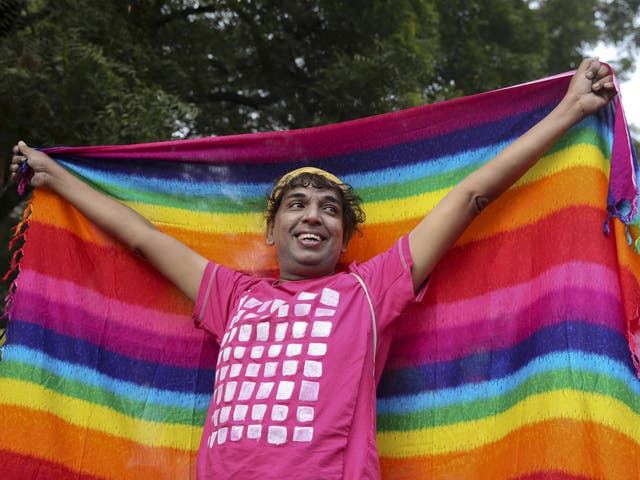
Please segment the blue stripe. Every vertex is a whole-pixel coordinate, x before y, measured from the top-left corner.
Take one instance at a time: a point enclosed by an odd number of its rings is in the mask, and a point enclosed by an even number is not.
[[[374,171],[392,167],[405,166],[435,158],[447,157],[501,143],[517,137],[546,114],[550,107],[540,109],[442,135],[430,137],[424,139],[392,145],[374,150],[356,151],[332,157],[313,159],[313,163],[338,175],[345,175]],[[219,181],[231,183],[243,183],[268,184],[281,174],[299,166],[299,164],[310,160],[302,152],[300,158],[277,163],[262,163],[258,164],[231,162],[216,164],[158,161],[132,159],[107,159],[75,157],[71,155],[55,155],[59,160],[98,166],[110,172],[120,171],[125,175],[149,176],[162,178],[181,177],[186,181]],[[215,158],[215,148],[210,154]]]
[[[143,399],[151,406],[155,404],[169,407],[188,408],[193,408],[197,410],[206,410],[208,406],[211,395],[207,393],[181,392],[161,389],[113,378],[88,367],[63,361],[45,354],[38,350],[12,344],[4,348],[2,364],[9,366],[11,362],[21,363],[36,368],[44,370],[52,374],[72,381],[76,381],[88,386],[105,390],[117,396],[136,401]]]
[[[626,363],[622,364],[605,356],[573,350],[567,350],[537,357],[522,368],[512,374],[500,379],[472,384],[466,384],[458,387],[422,392],[414,395],[397,397],[378,398],[377,405],[377,414],[407,414],[428,409],[439,408],[468,403],[480,400],[502,396],[516,389],[532,377],[556,370],[570,369],[576,373],[576,378],[579,384],[580,372],[590,372],[623,382],[635,395],[640,397],[640,383]]]
[[[630,358],[628,345],[624,336],[607,328],[583,322],[566,322],[542,329],[521,342],[507,349],[490,351],[471,355],[451,361],[434,363],[406,369],[384,372],[378,388],[379,398],[416,394],[431,390],[445,389],[467,384],[477,384],[506,377],[528,364],[534,359],[551,353],[572,350],[603,355],[626,366],[632,375],[634,371]]]
[[[177,192],[194,197],[194,204],[200,196],[206,198],[219,197],[232,199],[263,198],[273,185],[272,181],[279,176],[280,165],[269,166],[265,165],[256,166],[247,164],[219,165],[141,160],[121,160],[72,157],[59,158],[60,163],[82,177],[103,186],[108,192],[110,184],[137,190],[169,194]],[[445,155],[431,157],[423,151],[416,150],[411,159],[411,164],[402,163],[394,166],[381,161],[378,169],[347,171],[339,174],[343,180],[357,189],[390,185],[390,179],[399,184],[421,178],[428,182],[428,177],[474,166],[479,166],[490,159],[511,142],[512,137],[486,145],[481,145],[473,149],[459,151]],[[590,117],[574,128],[592,128],[599,136],[611,133]],[[396,146],[366,153],[368,157],[357,160],[368,166],[373,155],[387,156],[400,155],[388,150],[401,147]],[[268,182],[254,182],[255,171],[268,171]],[[331,171],[337,171],[332,165],[319,165]],[[331,158],[317,163],[331,163]],[[292,163],[291,168],[298,166]]]
[[[225,178],[203,180],[206,176],[195,179],[185,179],[186,175],[182,175],[173,168],[173,173],[179,174],[174,178],[143,176],[106,170],[100,165],[89,165],[89,163],[97,163],[90,160],[81,164],[60,160],[61,164],[78,175],[100,186],[109,193],[110,186],[127,188],[140,191],[148,191],[170,195],[180,192],[181,195],[193,197],[194,204],[200,198],[209,198],[216,197],[227,198],[231,201],[236,198],[247,199],[264,198],[266,193],[271,189],[274,183],[227,183]],[[450,172],[472,166],[478,167],[493,157],[510,142],[504,142],[499,144],[440,158],[411,165],[385,168],[380,170],[343,175],[342,180],[356,188],[389,186],[391,178],[396,185],[424,177],[426,184],[431,176],[443,173],[445,168]],[[443,184],[441,188],[448,187]]]
[[[78,339],[66,336],[41,327],[37,325],[12,319],[11,326],[11,344],[42,351],[47,355],[67,363],[76,364],[92,369],[106,376],[128,382],[164,390],[179,392],[195,392],[200,394],[211,393],[213,389],[213,371],[204,369],[193,369],[168,365],[140,360],[102,349],[98,345]]]
[[[120,171],[128,175],[154,176],[165,178],[176,175],[174,165],[186,180],[193,180],[195,171],[197,179],[210,178],[220,181],[235,183],[243,182],[268,184],[284,173],[300,166],[301,163],[310,162],[337,175],[343,176],[401,166],[409,166],[417,162],[454,155],[501,143],[518,137],[536,123],[552,109],[553,105],[517,114],[475,126],[462,126],[461,130],[371,150],[358,150],[337,156],[322,158],[310,158],[302,151],[299,157],[293,160],[288,159],[272,163],[252,163],[224,162],[217,164],[141,160],[135,159],[101,159],[94,157],[80,157],[63,154],[55,155],[56,159],[73,162],[74,158],[91,165],[102,164],[109,172]],[[215,160],[215,150],[212,146],[211,159]],[[179,164],[184,164],[188,168],[181,168]],[[359,142],[361,146],[367,142]]]

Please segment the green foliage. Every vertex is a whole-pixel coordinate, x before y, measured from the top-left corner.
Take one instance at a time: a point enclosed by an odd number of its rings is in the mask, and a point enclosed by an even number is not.
[[[163,55],[161,63],[153,67],[155,77],[164,77],[163,84],[171,92],[187,92],[188,100],[200,108],[195,130],[202,134],[214,133],[218,134],[308,126],[344,120],[414,105],[423,101],[422,90],[433,74],[435,61],[434,51],[427,47],[426,39],[437,37],[435,12],[428,2],[355,0],[346,3],[329,0],[241,2],[229,1],[203,2],[186,13],[174,3],[159,19],[154,42],[173,55]]]
[[[590,44],[595,44],[605,37],[605,32],[595,26],[596,13],[602,1],[597,0],[549,0],[542,2],[539,10],[540,16],[546,24],[550,37],[550,47],[548,65],[553,71],[561,71],[576,68],[579,62],[583,48]]]
[[[546,25],[539,15],[539,11],[531,9],[525,1],[481,0],[470,2],[464,0],[438,1],[440,28],[439,34],[443,46],[438,57],[438,68],[440,84],[449,84],[457,96],[487,91],[537,78],[549,73],[548,64],[550,45],[550,36]]]
[[[640,8],[640,0],[543,0],[354,0],[347,2],[332,0],[108,0],[93,2],[75,0],[0,0],[3,31],[0,37],[0,68],[3,73],[0,95],[0,148],[8,148],[19,136],[39,145],[138,142],[180,137],[304,127],[356,118],[510,85],[575,67],[586,45],[602,40],[616,41],[633,53],[640,39],[634,21]],[[621,65],[630,67],[631,55]]]
[[[22,12],[22,27],[0,41],[0,69],[3,73],[3,80],[0,84],[0,117],[11,121],[10,127],[0,130],[0,144],[7,147],[19,137],[40,145],[132,142],[169,139],[179,123],[187,122],[197,114],[195,108],[166,92],[153,79],[140,79],[138,59],[144,56],[144,49],[127,58],[119,51],[127,44],[133,52],[137,50],[136,40],[132,34],[135,30],[126,14],[116,8],[116,2],[104,2],[103,6],[111,6],[111,11],[106,11],[91,2],[66,0],[53,2],[26,2],[28,8]],[[114,49],[114,35],[118,40]]]

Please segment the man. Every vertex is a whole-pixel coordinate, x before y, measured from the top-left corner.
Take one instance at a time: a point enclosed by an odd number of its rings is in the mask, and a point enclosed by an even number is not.
[[[595,59],[583,60],[560,104],[542,121],[455,187],[418,225],[387,252],[336,274],[337,261],[362,217],[359,205],[350,188],[330,173],[308,168],[285,175],[276,185],[270,199],[267,220],[267,242],[275,247],[280,269],[279,279],[254,278],[209,261],[179,242],[155,229],[148,221],[121,204],[94,191],[45,155],[19,142],[11,168],[14,180],[20,180],[26,160],[33,172],[32,185],[50,187],[74,205],[94,223],[142,255],[195,302],[194,321],[214,335],[221,346],[216,369],[216,381],[199,453],[198,473],[201,478],[379,478],[375,438],[375,385],[388,349],[395,320],[420,297],[433,267],[469,224],[489,204],[531,167],[540,156],[573,125],[605,105],[616,94],[609,68]]]

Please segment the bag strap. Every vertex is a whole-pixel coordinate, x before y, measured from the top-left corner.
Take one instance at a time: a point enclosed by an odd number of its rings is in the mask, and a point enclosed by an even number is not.
[[[362,288],[368,301],[369,305],[371,318],[372,322],[373,344],[373,361],[374,363],[373,374],[375,378],[375,364],[376,360],[377,338],[377,329],[376,318],[374,309],[372,301],[365,283],[361,277],[357,274],[353,272],[350,272],[358,281]]]

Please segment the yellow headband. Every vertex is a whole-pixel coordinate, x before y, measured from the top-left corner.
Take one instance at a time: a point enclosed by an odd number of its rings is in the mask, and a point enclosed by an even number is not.
[[[343,189],[344,185],[343,183],[339,178],[332,174],[324,170],[314,167],[302,167],[287,173],[281,177],[279,181],[275,184],[274,190],[280,188],[281,188],[291,181],[294,178],[304,173],[316,174],[325,178],[335,183]]]

